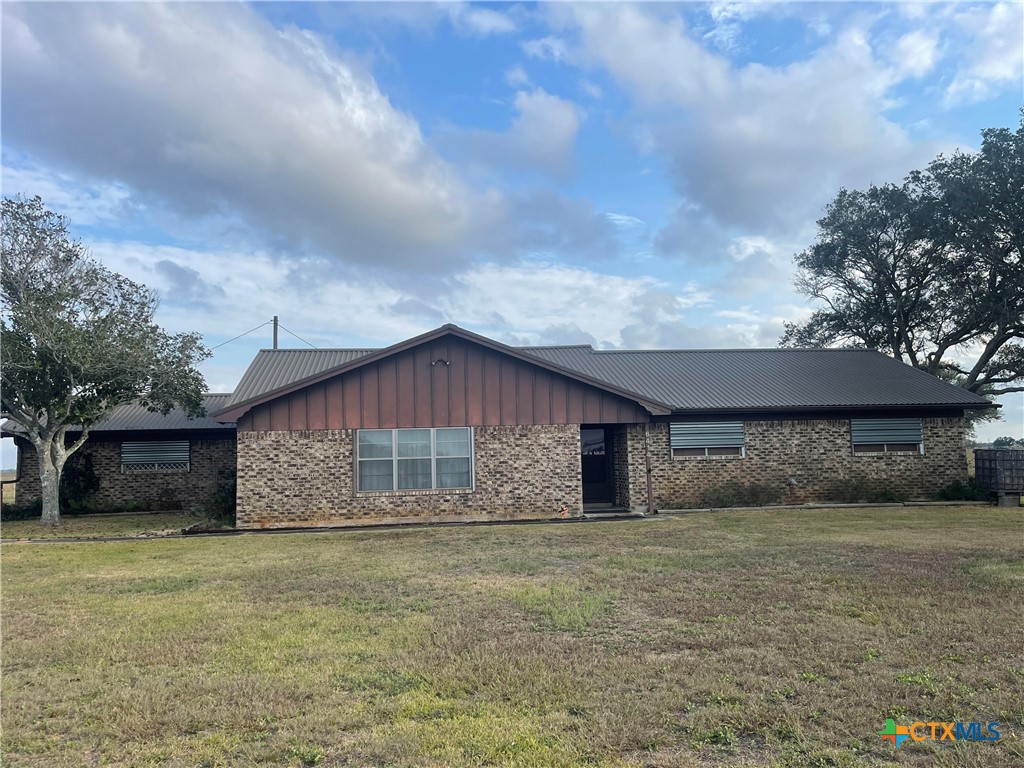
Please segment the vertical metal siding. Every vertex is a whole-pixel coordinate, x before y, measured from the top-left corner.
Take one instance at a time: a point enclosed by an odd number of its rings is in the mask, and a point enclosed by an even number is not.
[[[458,338],[408,350],[253,408],[239,423],[238,429],[273,430],[387,428],[587,423],[636,423],[649,421],[649,414],[634,402]]]

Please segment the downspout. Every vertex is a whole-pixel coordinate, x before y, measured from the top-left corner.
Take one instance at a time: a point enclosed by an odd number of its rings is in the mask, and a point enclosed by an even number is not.
[[[657,515],[654,505],[652,477],[652,467],[650,451],[651,438],[650,433],[649,424],[645,424],[644,446],[645,450],[646,485],[647,501],[647,515]]]

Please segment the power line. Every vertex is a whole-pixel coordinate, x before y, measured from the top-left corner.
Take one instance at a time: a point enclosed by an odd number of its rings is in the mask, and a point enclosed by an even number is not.
[[[211,352],[223,346],[250,334],[259,329],[273,322],[269,320],[235,337],[210,348]]]
[[[318,348],[314,345],[283,326],[283,324],[278,323],[279,327],[297,339],[303,342],[313,348],[315,349]]]

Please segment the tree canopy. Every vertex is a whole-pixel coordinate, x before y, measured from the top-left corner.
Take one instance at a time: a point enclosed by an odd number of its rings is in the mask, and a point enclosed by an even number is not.
[[[1024,448],[1024,440],[1018,440],[1010,436],[1002,436],[995,439],[992,444],[995,449],[1013,449],[1019,446],[1020,447]]]
[[[90,428],[114,408],[128,402],[140,402],[152,410],[166,413],[178,405],[193,417],[203,415],[202,395],[206,384],[195,366],[208,355],[197,333],[168,334],[153,320],[158,301],[154,291],[111,271],[90,256],[82,244],[70,237],[65,218],[47,210],[39,197],[2,200],[2,254],[0,258],[0,380],[3,415],[17,424],[36,449],[43,488],[43,523],[59,523],[59,481],[66,460],[87,440]]]
[[[788,324],[781,345],[808,347],[847,345],[877,349],[983,396],[1024,391],[1024,116],[1018,130],[990,129],[983,131],[980,151],[937,157],[925,170],[912,172],[901,184],[871,185],[866,191],[841,189],[820,220],[816,242],[796,257],[798,290],[818,304],[808,322]]]

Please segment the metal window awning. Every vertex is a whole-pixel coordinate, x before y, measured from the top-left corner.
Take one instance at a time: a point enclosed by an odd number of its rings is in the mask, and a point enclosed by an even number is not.
[[[181,441],[164,441],[122,442],[121,447],[121,464],[127,466],[145,464],[188,463],[190,459],[190,441],[185,440]]]
[[[672,448],[735,447],[740,448],[744,447],[744,426],[741,420],[731,422],[686,422],[670,424],[670,444]]]
[[[922,422],[920,418],[906,418],[902,419],[851,419],[852,444],[915,443],[923,443],[923,433]]]

